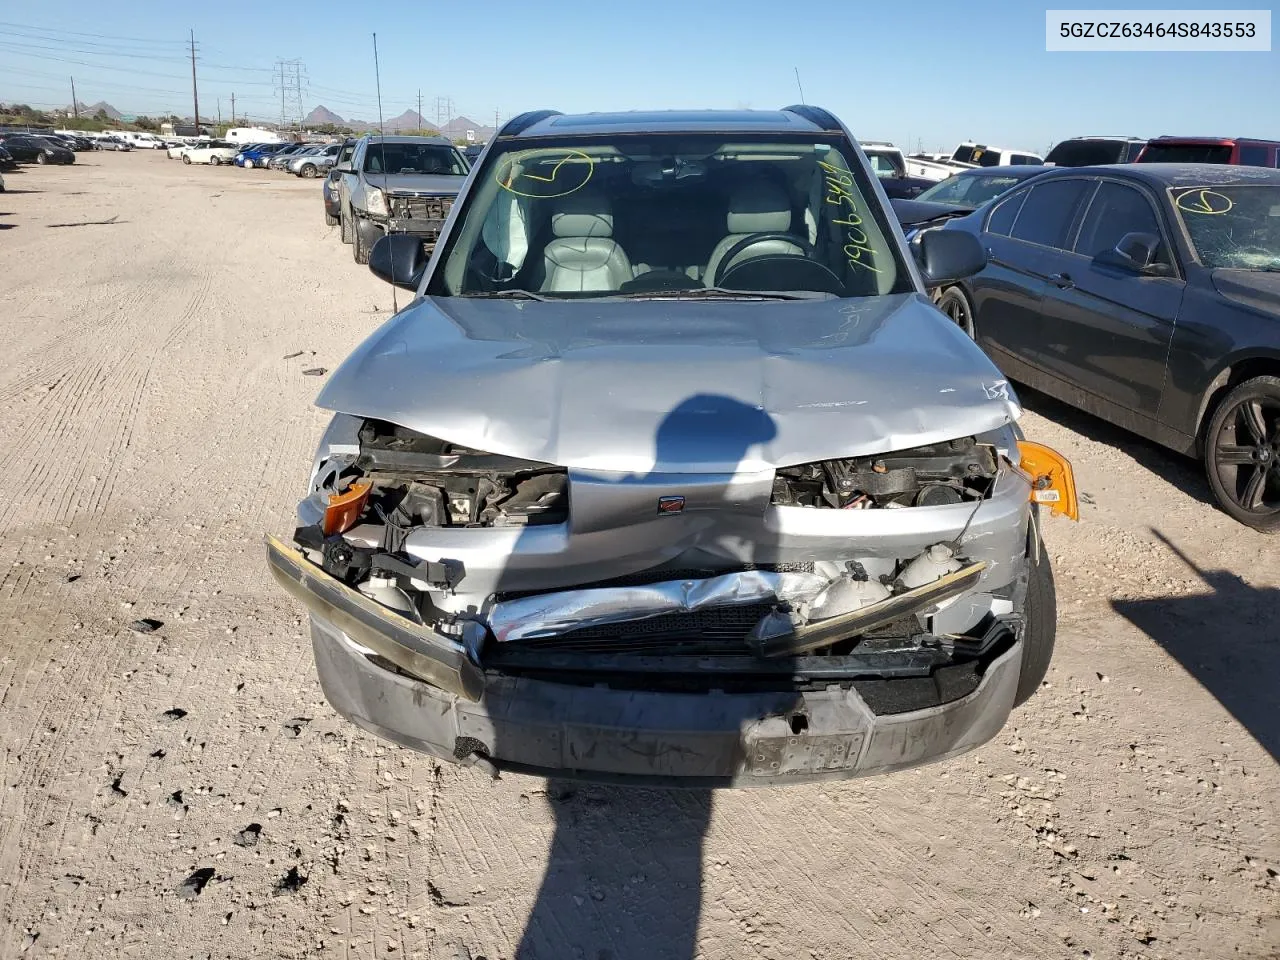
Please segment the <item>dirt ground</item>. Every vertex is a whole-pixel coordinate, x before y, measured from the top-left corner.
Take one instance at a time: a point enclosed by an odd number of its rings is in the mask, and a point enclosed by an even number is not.
[[[269,582],[261,535],[287,532],[325,416],[310,406],[324,375],[391,312],[391,289],[374,279],[323,224],[318,183],[255,170],[197,168],[142,152],[81,155],[74,167],[8,172],[0,206],[0,446],[8,472],[0,513],[0,957],[459,958],[774,958],[1255,958],[1280,956],[1280,627],[1280,540],[1249,532],[1212,508],[1197,466],[1039,396],[1027,396],[1026,431],[1069,455],[1085,496],[1080,523],[1047,525],[1062,603],[1058,651],[1045,688],[983,750],[904,774],[836,785],[711,793],[564,786],[514,775],[497,782],[385,744],[338,719],[321,697],[299,608]],[[143,617],[162,623],[150,634],[129,628]]]

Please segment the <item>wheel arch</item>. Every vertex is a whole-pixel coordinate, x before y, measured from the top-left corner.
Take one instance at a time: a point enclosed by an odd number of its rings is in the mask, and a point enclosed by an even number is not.
[[[1210,380],[1201,397],[1195,422],[1196,456],[1203,458],[1204,450],[1204,433],[1213,411],[1223,396],[1238,384],[1255,377],[1268,375],[1280,377],[1280,350],[1256,349],[1227,358]]]

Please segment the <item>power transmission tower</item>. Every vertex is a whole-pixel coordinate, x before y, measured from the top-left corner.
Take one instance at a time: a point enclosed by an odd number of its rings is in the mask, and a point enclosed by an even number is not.
[[[190,49],[192,72],[193,100],[193,109],[194,115],[195,133],[197,137],[200,135],[200,124],[196,72],[196,45],[194,39],[194,31],[191,29],[190,38]]]
[[[285,128],[292,122],[300,126],[303,116],[304,90],[307,79],[303,62],[299,59],[287,60],[279,59],[276,66],[278,74],[276,78],[281,100],[281,112],[280,127]]]
[[[451,97],[443,96],[438,96],[435,101],[437,130],[442,129],[447,122],[452,119],[454,107],[454,103]]]

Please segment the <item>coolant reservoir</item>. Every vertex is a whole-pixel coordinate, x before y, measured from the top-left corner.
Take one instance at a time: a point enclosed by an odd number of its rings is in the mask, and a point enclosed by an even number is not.
[[[382,605],[400,612],[415,623],[421,623],[422,619],[417,609],[404,591],[399,588],[395,579],[387,577],[371,576],[368,580],[358,586],[359,591]]]
[[[880,582],[871,580],[857,580],[844,576],[829,584],[809,605],[805,612],[807,620],[822,620],[848,613],[888,598],[891,594],[890,590]]]
[[[955,556],[954,551],[945,544],[939,543],[931,546],[912,560],[903,570],[898,579],[903,586],[910,589],[930,583],[947,574],[961,569],[962,564]]]

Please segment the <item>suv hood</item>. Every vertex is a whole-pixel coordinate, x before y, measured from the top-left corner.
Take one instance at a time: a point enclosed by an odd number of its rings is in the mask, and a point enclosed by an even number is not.
[[[382,325],[335,372],[315,402],[322,408],[386,421],[479,450],[574,468],[607,471],[734,472],[891,451],[991,431],[1015,420],[1022,412],[1007,381],[981,350],[920,295],[904,294],[864,300],[711,302],[685,300],[535,302],[452,297],[419,300]]]
[[[1280,317],[1280,273],[1219,268],[1212,271],[1212,281],[1216,290],[1227,299]]]
[[[426,174],[395,174],[365,173],[365,179],[369,185],[384,190],[391,195],[404,196],[427,195],[456,195],[465,181],[465,176]]]

